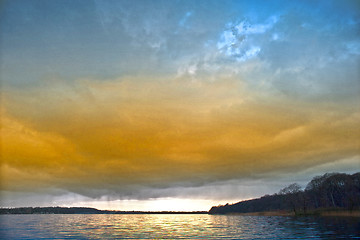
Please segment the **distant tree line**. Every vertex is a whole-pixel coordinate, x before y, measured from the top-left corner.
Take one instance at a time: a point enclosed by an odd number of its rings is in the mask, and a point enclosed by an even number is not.
[[[106,210],[99,210],[95,208],[81,207],[21,207],[19,208],[0,208],[0,214],[206,214],[206,211],[194,211],[190,212],[180,211],[128,211]]]
[[[94,208],[78,207],[27,207],[22,207],[18,208],[1,208],[0,210],[0,214],[95,214],[102,213],[102,211]]]
[[[233,204],[227,204],[222,206],[212,207],[208,213],[212,214],[242,213],[273,211],[291,211],[295,214],[307,214],[322,209],[340,209],[352,211],[353,210],[360,210],[360,172],[351,175],[342,173],[327,173],[321,176],[316,176],[309,182],[303,191],[299,184],[294,183],[282,189],[278,193],[271,195],[266,195],[260,198],[251,200],[244,201]]]

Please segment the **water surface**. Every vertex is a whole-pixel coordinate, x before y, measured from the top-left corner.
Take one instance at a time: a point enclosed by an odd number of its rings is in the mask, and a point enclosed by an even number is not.
[[[126,215],[83,214],[64,215],[60,214],[40,215],[0,215],[0,238],[5,239],[126,239],[195,239],[360,239],[360,218],[332,217],[298,217],[266,216],[232,216],[199,214],[195,215],[165,215],[157,214],[135,215],[130,214]]]

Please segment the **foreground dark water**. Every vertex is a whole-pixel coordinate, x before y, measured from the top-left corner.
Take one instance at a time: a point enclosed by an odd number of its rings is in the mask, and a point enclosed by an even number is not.
[[[226,216],[220,215],[214,216],[208,215],[108,215],[94,214],[88,215],[76,214],[72,215],[0,215],[0,239],[111,239],[115,238],[124,239],[172,239],[176,238],[195,239],[315,239],[360,239],[360,218],[334,217],[296,217],[258,216]]]

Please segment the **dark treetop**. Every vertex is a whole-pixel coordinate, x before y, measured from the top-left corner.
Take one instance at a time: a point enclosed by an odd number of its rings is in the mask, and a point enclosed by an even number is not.
[[[314,177],[307,185],[303,191],[298,184],[294,183],[272,195],[266,195],[260,198],[251,200],[244,201],[233,204],[227,204],[222,206],[212,207],[209,212],[211,214],[244,213],[274,211],[291,211],[295,214],[304,214],[315,213],[320,210],[346,210],[351,211],[356,210],[360,210],[360,172],[350,175],[342,173],[327,173],[321,176]]]

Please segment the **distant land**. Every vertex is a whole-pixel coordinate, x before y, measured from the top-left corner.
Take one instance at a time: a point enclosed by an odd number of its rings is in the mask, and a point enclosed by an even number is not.
[[[294,183],[282,189],[277,193],[250,200],[242,201],[234,204],[230,204],[215,206],[208,211],[128,211],[106,210],[99,210],[95,208],[83,207],[31,207],[9,208],[0,208],[0,214],[231,214],[254,215],[329,215],[360,216],[360,172],[351,175],[343,173],[327,173],[321,176],[314,177],[307,185],[303,191],[298,183]]]
[[[211,207],[209,214],[242,214],[251,215],[255,214],[260,215],[312,215],[316,214],[323,215],[339,215],[360,216],[360,172],[351,175],[343,173],[327,173],[321,176],[314,177],[307,185],[303,191],[298,183],[291,184],[273,195],[266,195],[260,198],[240,202],[233,204],[229,204]]]
[[[0,214],[207,214],[207,211],[194,211],[190,212],[184,211],[128,211],[106,210],[100,210],[95,208],[83,207],[21,207],[19,208],[0,208]]]

